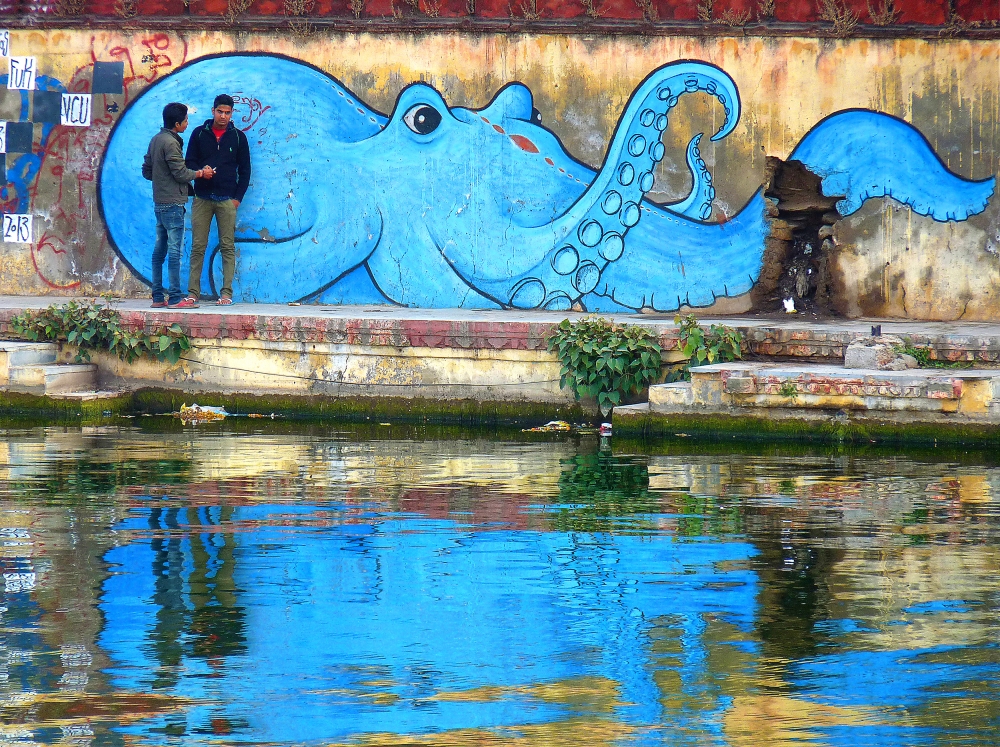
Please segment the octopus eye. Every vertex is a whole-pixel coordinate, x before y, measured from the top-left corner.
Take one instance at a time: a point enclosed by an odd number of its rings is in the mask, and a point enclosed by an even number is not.
[[[441,124],[442,116],[438,111],[429,105],[421,104],[413,107],[403,116],[403,121],[410,130],[417,134],[426,135],[434,131]]]
[[[542,125],[542,114],[537,108],[533,108],[532,110],[530,119],[531,123],[538,125]]]

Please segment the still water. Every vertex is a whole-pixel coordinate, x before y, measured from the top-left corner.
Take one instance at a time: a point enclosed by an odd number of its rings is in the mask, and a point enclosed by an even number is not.
[[[334,430],[255,422],[187,426],[151,418],[105,428],[6,428],[0,431],[0,556],[4,585],[0,634],[0,745],[617,745],[984,745],[1000,743],[1000,464],[994,454],[717,445],[682,439],[652,445],[599,443],[597,438],[388,428]]]

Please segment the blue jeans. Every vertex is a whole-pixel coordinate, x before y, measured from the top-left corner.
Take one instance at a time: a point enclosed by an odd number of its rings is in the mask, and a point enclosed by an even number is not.
[[[161,302],[165,299],[162,279],[163,261],[167,258],[168,270],[168,304],[176,304],[184,298],[181,288],[180,275],[181,254],[183,245],[185,204],[154,204],[156,220],[156,239],[152,259],[152,273],[151,284],[153,302]]]

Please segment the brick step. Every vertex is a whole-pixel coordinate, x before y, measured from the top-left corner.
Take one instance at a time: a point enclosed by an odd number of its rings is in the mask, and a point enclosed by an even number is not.
[[[54,363],[56,361],[57,347],[55,343],[43,342],[0,341],[0,387],[10,384],[10,368],[42,364]]]
[[[39,391],[45,394],[56,394],[97,390],[97,366],[93,364],[62,364],[52,363],[17,366],[9,368],[9,387],[26,391]]]

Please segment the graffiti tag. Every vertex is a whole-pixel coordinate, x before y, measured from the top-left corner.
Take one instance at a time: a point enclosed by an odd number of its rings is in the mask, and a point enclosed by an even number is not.
[[[23,214],[4,214],[2,224],[2,234],[4,243],[32,243],[33,238],[32,233],[32,216]]]
[[[9,67],[8,88],[18,90],[34,90],[37,67],[35,57],[9,57]]]
[[[9,42],[9,30],[3,29],[5,30],[0,30],[0,57],[9,57],[9,51],[10,47]]]
[[[240,120],[245,126],[239,128],[244,132],[252,128],[264,113],[271,108],[270,105],[264,106],[260,100],[248,95],[245,96],[240,92],[232,94],[235,106],[239,107],[244,104],[249,110],[242,114]]]
[[[91,124],[91,110],[92,98],[91,94],[73,93],[62,94],[61,101],[61,124],[65,126],[78,126],[85,127]]]

